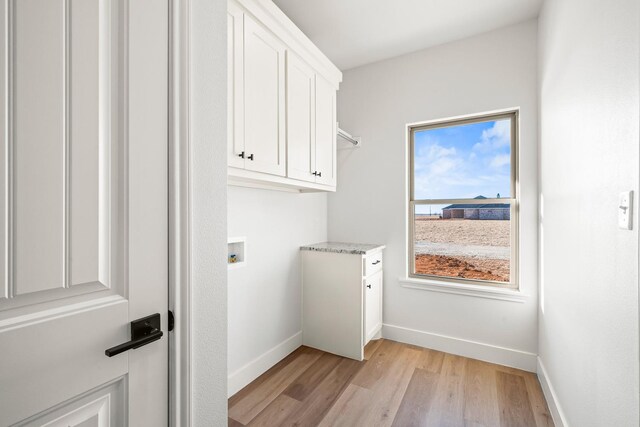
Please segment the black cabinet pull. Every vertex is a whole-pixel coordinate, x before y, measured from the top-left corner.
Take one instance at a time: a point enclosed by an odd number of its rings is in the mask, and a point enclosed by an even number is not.
[[[317,172],[317,176],[319,177],[323,176],[321,174],[321,172]]]
[[[254,160],[254,154],[250,154],[247,158],[252,161]]]
[[[243,151],[239,154],[238,155],[238,156],[244,159],[245,157],[245,152]]]
[[[111,357],[131,349],[135,349],[160,339],[163,335],[163,333],[160,329],[160,314],[157,313],[131,322],[131,340],[105,350],[105,355]]]
[[[372,265],[376,265],[380,263],[382,261],[378,260],[374,262],[373,261]]]
[[[319,174],[317,173],[319,172],[315,171],[311,173],[313,174],[312,175],[316,176]]]
[[[373,285],[369,284],[368,283],[367,288],[371,289],[373,287],[371,286]]]

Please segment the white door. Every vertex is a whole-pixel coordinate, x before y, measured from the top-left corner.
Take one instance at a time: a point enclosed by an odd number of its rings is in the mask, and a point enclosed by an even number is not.
[[[229,1],[227,12],[227,56],[228,62],[227,89],[227,116],[228,142],[227,146],[228,158],[228,166],[244,168],[246,158],[244,144],[244,94],[244,85],[243,81],[244,65],[243,51],[244,47],[243,21],[244,13],[235,3]]]
[[[168,384],[167,303],[168,285],[167,232],[168,70],[168,0],[2,0],[0,7],[0,99],[0,382],[0,425],[95,426],[167,426]],[[129,341],[131,321],[159,312],[163,337],[140,348],[109,357],[104,350]],[[156,339],[160,333],[149,326],[145,333]]]
[[[282,176],[286,174],[285,163],[285,46],[270,32],[245,14],[244,20],[244,133],[245,169]]]
[[[306,63],[290,52],[287,52],[287,177],[315,183],[315,131],[314,127],[315,121],[315,73]]]
[[[364,338],[365,345],[375,334],[380,329],[382,321],[382,283],[383,279],[382,272],[378,272],[372,276],[368,277],[364,280],[366,287],[364,291],[365,297],[365,305]]]
[[[336,90],[331,84],[321,77],[317,75],[316,82],[316,119],[315,124],[316,136],[315,145],[316,159],[315,166],[317,183],[333,186],[336,185],[336,106]]]

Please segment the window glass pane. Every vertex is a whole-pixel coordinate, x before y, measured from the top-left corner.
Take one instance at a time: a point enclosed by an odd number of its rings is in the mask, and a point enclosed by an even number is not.
[[[427,199],[443,199],[511,197],[510,173],[511,163],[511,119],[501,119],[492,121],[414,131],[414,200]]]
[[[414,215],[414,234],[415,274],[467,279],[495,281],[508,283],[510,279],[510,229],[511,205],[507,202],[502,204],[470,205],[466,204],[444,205],[416,205]]]

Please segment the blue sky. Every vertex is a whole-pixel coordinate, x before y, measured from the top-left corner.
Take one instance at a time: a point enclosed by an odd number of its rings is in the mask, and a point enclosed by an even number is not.
[[[414,168],[415,199],[435,199],[472,198],[477,196],[494,197],[499,193],[501,197],[510,197],[510,119],[485,122],[452,127],[431,129],[416,132],[415,137]]]

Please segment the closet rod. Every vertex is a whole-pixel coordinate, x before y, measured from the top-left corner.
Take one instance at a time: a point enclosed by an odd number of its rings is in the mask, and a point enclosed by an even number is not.
[[[359,147],[361,144],[361,138],[359,137],[354,137],[345,131],[341,129],[338,126],[337,131],[337,135],[341,137],[354,145],[354,146]]]

